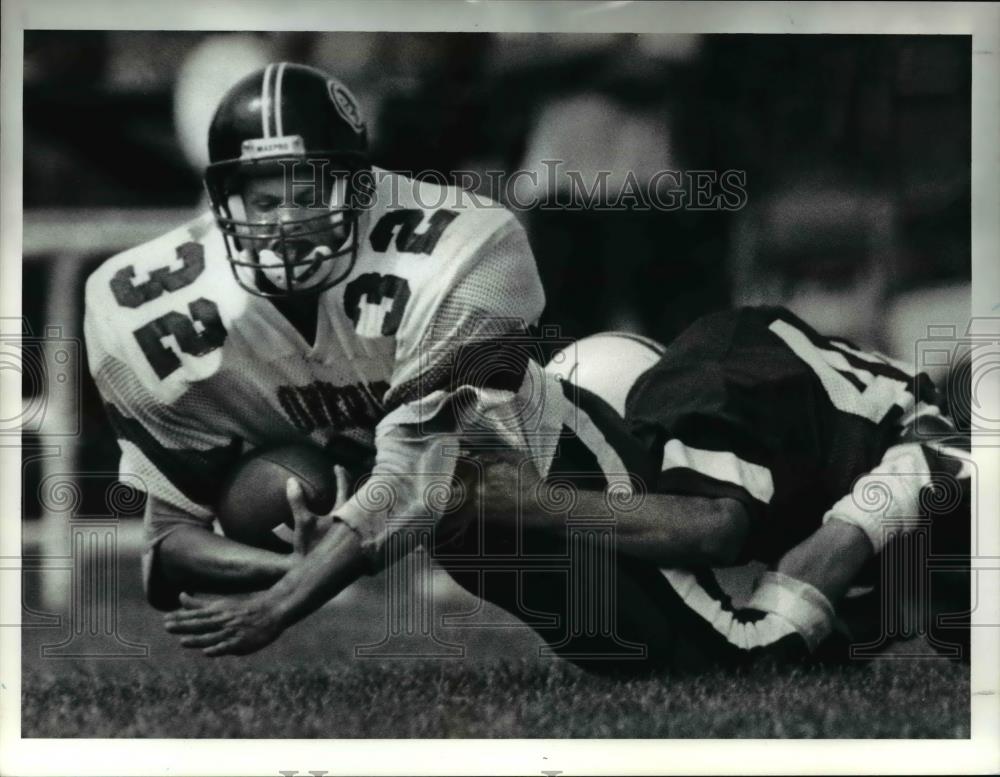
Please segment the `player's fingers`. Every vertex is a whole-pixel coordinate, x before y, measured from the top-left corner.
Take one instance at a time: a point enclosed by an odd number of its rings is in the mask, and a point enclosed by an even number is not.
[[[305,496],[301,485],[297,479],[293,477],[287,480],[286,485],[286,496],[296,524],[301,520],[303,516],[310,513],[305,504]]]
[[[216,602],[212,602],[196,609],[178,609],[164,615],[164,624],[176,623],[198,622],[226,617],[227,609]]]
[[[216,657],[229,654],[240,654],[239,648],[240,640],[234,637],[218,643],[214,645],[203,648],[203,654],[210,657]]]
[[[334,465],[333,469],[334,473],[336,488],[336,498],[334,506],[328,515],[332,515],[348,500],[350,493],[350,483],[346,468],[340,465]]]
[[[164,622],[164,627],[167,632],[173,634],[201,634],[219,630],[225,624],[226,620],[223,616],[212,617],[199,619],[173,620]]]
[[[179,623],[183,623],[191,620],[188,613],[182,610],[165,614],[162,618],[162,622],[165,628],[169,628]]]
[[[197,596],[183,592],[179,594],[179,600],[182,606],[186,609],[200,609],[205,607],[212,601],[202,596]]]
[[[221,599],[204,597],[200,596],[192,597],[186,594],[180,594],[179,599],[182,606],[165,614],[165,617],[190,618],[195,618],[219,611],[224,608],[225,602]]]
[[[287,495],[293,514],[294,525],[293,542],[293,552],[301,556],[307,553],[316,527],[317,517],[305,504],[305,497],[300,483],[294,478],[290,478],[287,482]]]
[[[198,621],[217,617],[224,610],[217,606],[211,605],[195,609],[178,609],[168,613],[164,617],[165,622],[175,621],[173,622]]]
[[[212,632],[184,637],[180,639],[180,643],[183,647],[190,648],[206,648],[220,643],[228,639],[232,636],[231,632],[227,630],[220,630]]]

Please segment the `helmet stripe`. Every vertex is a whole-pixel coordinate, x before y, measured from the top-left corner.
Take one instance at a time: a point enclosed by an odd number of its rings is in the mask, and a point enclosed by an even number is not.
[[[282,88],[283,76],[287,62],[282,62],[278,65],[274,95],[273,108],[275,116],[276,128],[276,135],[281,138],[284,134],[283,132],[282,111]]]
[[[262,83],[261,106],[262,137],[267,138],[271,137],[269,118],[272,108],[272,99],[269,87],[272,77],[274,65],[269,63],[264,71]]]

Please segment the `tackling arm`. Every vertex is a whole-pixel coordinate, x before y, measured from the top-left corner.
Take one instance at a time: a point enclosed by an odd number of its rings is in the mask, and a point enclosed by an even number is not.
[[[617,511],[604,491],[580,489],[574,492],[574,511],[582,515],[609,515],[615,518],[617,550],[624,554],[665,567],[724,566],[734,563],[743,546],[750,524],[750,517],[744,505],[736,499],[654,493],[643,494],[638,507]],[[539,499],[540,478],[534,465],[517,465],[515,450],[502,453],[483,454],[476,456],[482,466],[462,469],[464,483],[470,494],[462,520],[476,520],[477,516],[468,512],[483,509],[483,519],[493,521],[518,521],[524,529],[560,532],[566,531],[566,512],[546,509]]]
[[[726,566],[734,563],[741,549],[749,527],[749,516],[744,505],[735,499],[661,494],[647,494],[641,506],[633,511],[616,516],[616,536],[619,550],[623,553],[667,567],[692,566]],[[581,505],[603,503],[603,495],[595,492],[582,492]]]
[[[749,527],[749,516],[744,505],[736,499],[648,493],[636,509],[612,513],[615,519],[617,547],[619,552],[666,567],[726,566],[736,561]],[[836,519],[829,519],[815,532],[785,554],[777,566],[778,571],[814,586],[832,601],[840,600],[875,550],[861,527]],[[546,510],[537,497],[539,481],[533,467],[516,467],[509,456],[493,456],[483,462],[483,480],[477,484],[473,480],[470,503],[488,505],[487,520],[519,520],[524,528],[558,532],[566,530],[566,513]],[[580,490],[575,493],[575,508],[580,514],[597,515],[610,510],[604,492]]]
[[[776,570],[765,574],[743,614],[735,621],[751,623],[765,612],[770,622],[785,624],[770,631],[781,638],[756,644],[753,651],[732,649],[734,661],[772,657],[783,661],[812,652],[833,630],[835,622],[833,603],[838,602],[875,551],[863,529],[841,520],[829,520],[782,558]],[[575,510],[582,515],[614,514],[616,529],[616,551],[663,568],[686,569],[733,563],[743,546],[750,519],[744,504],[735,499],[648,493],[637,508],[614,513],[604,492],[580,490],[574,494]],[[516,466],[511,454],[494,454],[475,471],[483,473],[478,479],[465,477],[473,494],[472,507],[482,506],[485,521],[519,521],[523,529],[566,532],[566,513],[546,510],[537,497],[540,481],[533,466]]]
[[[845,595],[859,573],[875,552],[862,529],[840,520],[831,519],[815,532],[785,554],[776,566],[778,572],[813,586],[831,602],[836,603]]]

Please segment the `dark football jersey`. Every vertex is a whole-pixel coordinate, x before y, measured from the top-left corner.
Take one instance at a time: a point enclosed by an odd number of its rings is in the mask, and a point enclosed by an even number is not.
[[[629,391],[625,416],[633,434],[660,463],[654,485],[659,492],[734,498],[745,504],[754,521],[745,557],[771,563],[818,528],[825,511],[850,490],[855,478],[877,465],[886,449],[899,438],[901,428],[919,414],[939,414],[937,407],[914,398],[932,396],[933,388],[925,375],[914,375],[903,365],[877,354],[862,351],[845,341],[820,335],[790,312],[777,308],[748,308],[714,314],[699,319],[669,345],[658,363],[641,375]]]
[[[742,559],[772,563],[818,528],[827,509],[850,490],[855,478],[873,468],[915,416],[940,413],[936,406],[916,402],[914,396],[931,397],[929,382],[916,392],[915,382],[928,380],[885,358],[818,334],[786,310],[746,309],[711,315],[697,321],[666,349],[651,345],[655,359],[625,358],[623,347],[582,340],[574,359],[545,368],[562,376],[563,394],[573,405],[545,477],[547,487],[563,484],[582,489],[603,489],[623,474],[663,493],[739,499],[754,519]],[[619,553],[603,561],[578,534],[519,532],[503,522],[475,527],[437,559],[461,585],[530,623],[555,653],[596,672],[647,669],[650,663],[677,671],[700,671],[716,665],[739,666],[758,660],[792,661],[806,657],[808,648],[789,622],[777,616],[736,606],[738,592],[727,590],[724,578],[712,569],[669,569]],[[605,602],[602,617],[581,627],[578,617],[593,601]],[[845,646],[840,637],[823,645],[831,657]],[[609,398],[626,392],[624,419]],[[868,623],[882,623],[875,614],[865,613]]]

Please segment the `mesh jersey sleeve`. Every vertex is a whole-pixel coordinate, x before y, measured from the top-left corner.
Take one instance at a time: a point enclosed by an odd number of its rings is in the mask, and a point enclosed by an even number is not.
[[[428,325],[412,324],[400,332],[393,375],[384,400],[388,411],[439,390],[450,390],[460,385],[475,384],[485,387],[516,389],[523,375],[523,363],[528,356],[535,356],[527,337],[529,328],[539,320],[545,303],[544,292],[524,230],[511,216],[479,250],[467,273],[457,280],[437,304]]]
[[[342,509],[341,517],[359,532],[368,558],[377,569],[388,562],[383,551],[391,529],[412,519],[437,520],[454,470],[454,459],[459,437],[485,434],[514,446],[539,444],[525,438],[522,421],[540,411],[537,386],[545,382],[537,341],[528,334],[541,315],[545,296],[524,231],[512,220],[479,250],[477,259],[442,299],[425,331],[406,333],[397,350],[397,363],[385,400],[388,412],[376,429],[376,463],[369,479]]]
[[[160,542],[180,525],[192,525],[211,531],[216,490],[224,472],[228,472],[240,455],[240,442],[214,430],[206,421],[210,416],[210,404],[192,389],[175,401],[167,403],[156,397],[140,380],[128,365],[115,356],[113,338],[99,327],[88,307],[84,328],[90,369],[122,452],[119,468],[120,477],[173,508],[156,514],[147,508],[145,524],[147,547],[143,560],[147,593],[153,551]]]

